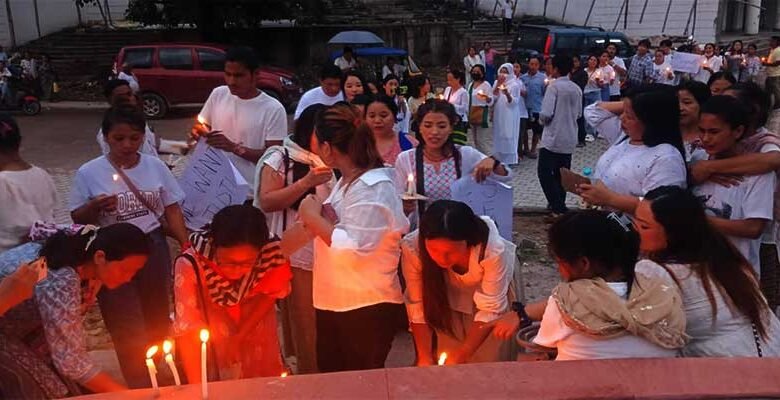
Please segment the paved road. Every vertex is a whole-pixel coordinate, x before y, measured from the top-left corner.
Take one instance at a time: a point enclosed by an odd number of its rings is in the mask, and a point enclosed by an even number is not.
[[[62,223],[69,222],[69,217],[65,206],[72,177],[76,169],[85,162],[99,155],[99,148],[94,138],[100,125],[102,110],[51,110],[34,117],[19,116],[18,121],[23,135],[22,154],[30,162],[46,169],[54,178],[58,192],[60,205],[56,211],[57,221]],[[514,180],[514,206],[522,208],[545,208],[547,204],[536,176],[536,160],[525,159],[517,166],[513,168]],[[180,140],[185,138],[198,109],[178,109],[169,118],[149,122],[154,130],[165,139]],[[573,170],[578,171],[587,166],[593,166],[598,157],[606,147],[605,141],[597,141],[582,149],[578,149],[573,158]],[[486,154],[491,154],[491,140],[487,139],[481,145]],[[573,207],[576,203],[576,197],[570,195],[568,201]]]

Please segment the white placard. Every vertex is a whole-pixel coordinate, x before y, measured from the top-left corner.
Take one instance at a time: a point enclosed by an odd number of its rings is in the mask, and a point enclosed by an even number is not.
[[[690,53],[678,52],[673,52],[671,58],[671,66],[674,71],[696,74],[700,71],[701,65],[703,60],[703,56]]]

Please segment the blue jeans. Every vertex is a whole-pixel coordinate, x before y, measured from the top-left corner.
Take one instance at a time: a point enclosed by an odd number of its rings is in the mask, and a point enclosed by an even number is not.
[[[587,106],[602,100],[602,96],[601,92],[597,91],[589,92],[584,94],[584,107],[588,107]],[[584,122],[586,133],[594,136],[595,138],[599,133],[586,121]]]
[[[148,234],[151,249],[151,253],[145,265],[130,282],[112,290],[103,288],[97,297],[104,321],[111,336],[123,375],[130,388],[138,388],[151,387],[147,370],[144,362],[146,349],[154,342],[158,343],[168,336],[171,322],[169,315],[169,295],[171,287],[171,263],[168,245],[161,228]]]

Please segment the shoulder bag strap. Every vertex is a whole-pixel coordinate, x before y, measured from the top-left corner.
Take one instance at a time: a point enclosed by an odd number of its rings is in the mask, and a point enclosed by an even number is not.
[[[469,106],[469,110],[471,110],[472,104],[472,95],[474,86],[474,82],[472,82],[469,87],[468,93],[469,97],[468,99],[469,103],[468,108]]]
[[[116,165],[107,157],[106,158],[110,164],[121,178],[134,195],[138,201],[140,201],[146,208],[150,210],[155,217],[159,219],[161,216],[157,214],[155,210],[145,197],[142,196],[139,190],[132,181],[125,173],[123,170]]]
[[[424,165],[423,146],[418,146],[415,150],[415,164],[416,186],[417,193],[421,195],[425,195],[425,186]],[[425,210],[425,201],[421,200],[418,200],[418,215],[422,215]]]
[[[284,177],[283,183],[283,187],[287,187],[288,183],[289,164],[290,162],[289,152],[287,148],[284,149],[283,161],[284,165],[283,170]],[[283,219],[283,223],[282,234],[286,230],[287,226],[287,208],[282,210]]]

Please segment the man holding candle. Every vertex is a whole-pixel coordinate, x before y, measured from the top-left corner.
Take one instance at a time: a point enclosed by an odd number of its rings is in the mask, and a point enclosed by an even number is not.
[[[653,58],[649,52],[651,45],[649,40],[645,39],[639,41],[637,48],[637,53],[632,58],[628,72],[628,84],[632,87],[638,87],[650,82],[653,71]]]
[[[287,133],[287,118],[285,110],[279,101],[256,88],[256,78],[259,72],[259,61],[253,49],[241,46],[229,49],[227,53],[224,72],[226,85],[214,89],[199,114],[207,124],[196,122],[192,129],[192,137],[205,139],[208,145],[224,151],[236,168],[247,182],[253,182],[255,166],[267,147],[280,145]],[[253,198],[251,188],[247,198]]]
[[[610,88],[610,101],[619,101],[621,97],[621,93],[622,83],[625,79],[627,72],[625,62],[621,58],[617,56],[618,49],[616,43],[609,43],[606,48],[609,55],[609,60],[608,64],[614,71],[613,75],[610,77],[611,81]]]

